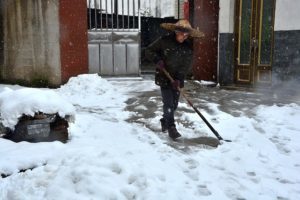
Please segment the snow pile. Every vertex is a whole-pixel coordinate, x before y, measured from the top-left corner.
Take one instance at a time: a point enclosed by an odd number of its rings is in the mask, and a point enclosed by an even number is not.
[[[108,81],[102,78],[96,74],[84,74],[76,77],[72,77],[67,83],[57,90],[61,96],[67,99],[75,105],[78,105],[82,107],[91,106],[98,106],[104,103],[108,103],[116,97],[118,96],[116,88],[111,85]]]
[[[66,93],[66,95],[73,96],[77,96],[85,98],[88,98],[91,94],[94,95],[101,95],[112,90],[113,89],[112,85],[102,78],[96,74],[84,74],[82,75],[78,75],[80,76],[70,78],[70,79],[67,84],[62,86],[59,90],[63,93]]]
[[[63,99],[55,92],[51,90],[46,90],[29,88],[25,88],[14,90],[8,88],[4,88],[4,91],[0,95],[0,106],[1,120],[4,126],[14,129],[14,126],[18,123],[18,119],[23,115],[34,116],[36,112],[41,112],[45,113],[50,114],[58,113],[61,117],[70,116],[75,116],[75,108],[68,102]]]
[[[211,81],[207,81],[202,80],[198,81],[193,81],[196,83],[200,85],[207,86],[217,85],[216,84],[216,82]]]
[[[121,85],[117,86],[112,85],[110,82],[102,78],[96,74],[84,74],[76,77],[71,78],[67,83],[57,90],[61,97],[72,103],[79,112],[83,110],[86,112],[100,114],[106,113],[106,118],[107,120],[118,117],[120,119],[125,119],[129,114],[120,109],[126,107],[125,101],[127,100],[127,96],[124,96],[124,88],[121,81]]]
[[[17,173],[19,172],[19,170],[34,168],[36,167],[45,165],[53,156],[57,156],[61,154],[66,151],[65,143],[57,142],[48,142],[34,143],[22,142],[16,143],[9,140],[0,139],[0,174],[8,174],[6,175]],[[1,185],[0,188],[0,199],[3,200],[7,198],[2,197],[3,192],[1,190]],[[16,199],[27,199],[25,198],[9,198],[8,196],[7,200]],[[1,177],[0,182],[1,184]]]
[[[300,136],[299,138],[300,130],[299,126],[300,118],[300,108],[297,104],[293,103],[294,104],[290,104],[283,106],[274,105],[269,107],[263,106],[259,106],[257,109],[257,118],[260,122],[262,124],[269,128],[267,133],[263,133],[268,135],[272,143],[275,144],[279,152],[285,155],[289,154],[293,154],[295,156],[293,160],[299,160],[299,156],[300,148],[299,146],[300,142]]]

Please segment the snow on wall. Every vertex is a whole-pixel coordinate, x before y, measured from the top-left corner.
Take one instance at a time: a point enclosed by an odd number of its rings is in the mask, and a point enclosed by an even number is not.
[[[300,5],[300,1],[298,0],[277,0],[276,2],[275,21],[275,31],[286,30],[300,30]]]
[[[176,5],[177,0],[140,0],[140,6],[141,15],[151,17],[149,16],[156,17],[162,17],[160,18],[169,17],[174,17],[176,14],[175,10],[177,3]],[[124,13],[124,15],[133,15],[133,10],[136,17],[138,13],[138,2],[139,0],[130,0],[129,7],[127,1],[118,0],[118,13],[120,14]],[[103,10],[107,10],[107,13],[111,14],[113,12],[114,8],[114,0],[87,0],[87,4],[89,8],[94,8],[96,4],[96,8],[100,9],[100,6]],[[123,6],[122,2],[124,2]]]
[[[235,1],[233,0],[220,0],[219,5],[220,9],[219,14],[219,32],[222,33],[233,33],[234,29],[234,13]]]

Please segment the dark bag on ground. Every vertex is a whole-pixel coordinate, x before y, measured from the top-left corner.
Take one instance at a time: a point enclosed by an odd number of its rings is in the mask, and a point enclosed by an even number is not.
[[[39,113],[33,117],[24,115],[20,118],[17,125],[16,125],[14,130],[9,130],[11,129],[6,130],[6,134],[2,137],[16,142],[26,141],[31,142],[45,142],[60,141],[66,143],[68,139],[68,129],[69,125],[67,120],[61,117],[57,114],[49,114]]]

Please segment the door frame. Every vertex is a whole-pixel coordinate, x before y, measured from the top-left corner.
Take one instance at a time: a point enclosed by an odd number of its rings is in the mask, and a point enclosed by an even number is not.
[[[235,43],[234,50],[234,80],[236,84],[253,86],[256,85],[270,85],[272,81],[272,71],[274,48],[274,26],[275,18],[276,0],[273,0],[272,20],[271,24],[272,28],[272,35],[270,39],[271,44],[270,61],[270,65],[261,64],[259,63],[261,47],[261,32],[263,12],[262,7],[264,0],[251,0],[252,9],[251,13],[250,24],[250,42],[249,40],[250,48],[250,64],[239,64],[240,52],[240,44],[241,18],[241,14],[242,0],[236,0],[235,5],[235,14],[234,23],[235,21],[234,30],[234,39]],[[240,74],[242,70],[248,71],[249,79],[244,79],[240,78]]]

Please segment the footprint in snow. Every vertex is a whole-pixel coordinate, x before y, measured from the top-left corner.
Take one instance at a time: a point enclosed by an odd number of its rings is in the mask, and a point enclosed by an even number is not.
[[[203,196],[208,196],[212,194],[210,190],[209,191],[206,185],[198,185],[198,190],[200,195]]]

